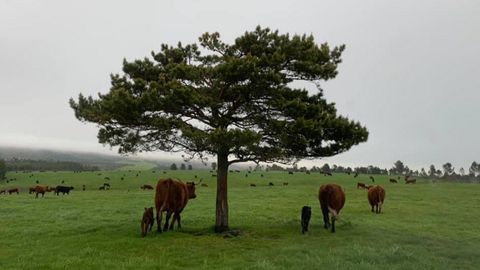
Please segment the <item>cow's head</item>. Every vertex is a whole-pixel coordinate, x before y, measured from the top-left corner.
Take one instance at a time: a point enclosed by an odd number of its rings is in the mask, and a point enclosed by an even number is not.
[[[189,199],[193,199],[196,198],[195,189],[195,183],[193,182],[186,182],[187,189],[189,194]]]

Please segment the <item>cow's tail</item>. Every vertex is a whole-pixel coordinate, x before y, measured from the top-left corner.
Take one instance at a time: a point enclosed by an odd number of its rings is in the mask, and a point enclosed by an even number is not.
[[[328,205],[328,210],[330,214],[331,214],[333,219],[336,220],[338,217],[338,212],[334,209],[329,206]]]
[[[377,194],[377,199],[378,207],[379,211],[381,211],[383,203],[382,197],[383,193],[382,190],[376,190],[378,191]]]

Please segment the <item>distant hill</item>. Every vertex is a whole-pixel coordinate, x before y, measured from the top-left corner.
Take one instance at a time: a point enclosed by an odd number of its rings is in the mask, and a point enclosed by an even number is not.
[[[188,163],[184,162],[181,158],[160,158],[156,159],[150,158],[127,157],[123,156],[73,151],[49,150],[43,149],[37,149],[22,147],[12,147],[0,146],[0,159],[10,160],[14,159],[52,161],[57,162],[74,162],[89,166],[95,166],[101,169],[115,169],[126,166],[136,167],[139,169],[151,168],[168,169],[172,163],[176,163],[178,167],[183,163],[192,165],[194,169],[211,169],[210,163],[217,160],[213,159],[208,162],[207,166],[203,165],[199,160],[193,160]],[[245,169],[248,167],[246,163],[244,164],[232,166],[231,169]]]

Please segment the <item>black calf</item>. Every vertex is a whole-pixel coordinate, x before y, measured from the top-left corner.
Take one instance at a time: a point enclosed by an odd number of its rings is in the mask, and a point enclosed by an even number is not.
[[[302,233],[303,234],[308,231],[309,222],[311,217],[311,207],[307,206],[303,206],[301,215],[301,219]]]

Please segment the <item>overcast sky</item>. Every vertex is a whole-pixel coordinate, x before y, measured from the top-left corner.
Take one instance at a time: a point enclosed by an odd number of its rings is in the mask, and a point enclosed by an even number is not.
[[[249,0],[235,1],[44,1],[0,0],[0,145],[23,146],[52,149],[66,149],[116,153],[97,143],[95,125],[78,122],[68,104],[68,99],[81,93],[92,95],[109,90],[109,74],[120,72],[123,58],[131,60],[148,56],[152,50],[158,51],[161,43],[195,42],[201,33],[218,31],[227,42],[258,25],[278,30],[283,33],[313,34],[318,43],[328,42],[332,45],[347,44],[337,79],[322,84],[328,101],[336,102],[339,113],[364,124],[370,131],[369,140],[338,156],[304,164],[317,165],[327,162],[348,165],[364,165],[373,164],[389,168],[399,158],[412,168],[419,168],[433,163],[438,166],[449,161],[457,168],[469,166],[473,160],[480,161],[480,14],[480,1],[437,1],[402,0],[398,1],[253,1]]]

